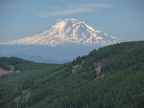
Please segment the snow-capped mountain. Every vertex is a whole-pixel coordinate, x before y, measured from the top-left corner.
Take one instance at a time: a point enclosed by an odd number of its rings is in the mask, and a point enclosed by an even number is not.
[[[54,46],[58,46],[70,44],[74,44],[91,45],[98,45],[103,46],[112,44],[121,42],[122,40],[113,36],[109,35],[101,30],[95,29],[88,25],[84,22],[79,21],[75,19],[67,19],[63,20],[57,20],[55,23],[44,30],[32,36],[16,40],[15,40],[8,42],[7,42],[1,44],[16,45],[14,44],[23,45],[43,45]]]

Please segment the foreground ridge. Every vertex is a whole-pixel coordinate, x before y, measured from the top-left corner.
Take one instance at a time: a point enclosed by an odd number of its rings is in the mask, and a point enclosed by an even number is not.
[[[3,74],[0,78],[0,108],[144,108],[144,46],[144,41],[137,42],[127,42],[108,46],[95,50],[91,51],[87,56],[78,57],[71,62],[63,64],[51,64],[37,63],[13,57],[9,58],[5,57],[0,58],[0,72],[1,69],[9,71],[9,75],[8,73]]]

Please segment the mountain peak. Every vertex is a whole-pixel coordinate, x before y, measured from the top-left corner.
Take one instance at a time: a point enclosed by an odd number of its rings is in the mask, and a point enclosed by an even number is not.
[[[21,39],[16,40],[4,43],[5,44],[14,45],[12,44],[30,45],[41,45],[56,46],[61,45],[74,44],[91,45],[98,45],[103,46],[112,44],[117,43],[122,41],[122,40],[108,34],[100,30],[96,29],[93,28],[85,23],[73,18],[69,19],[61,20],[63,19],[58,20],[52,25],[39,33],[34,35],[30,37],[28,37]]]

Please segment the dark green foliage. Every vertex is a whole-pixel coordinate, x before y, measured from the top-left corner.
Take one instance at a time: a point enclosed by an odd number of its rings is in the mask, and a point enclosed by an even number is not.
[[[4,62],[0,62],[0,68],[2,68],[6,70],[10,70],[11,69],[9,64],[8,64]]]
[[[144,106],[144,41],[137,42],[130,42],[117,44],[91,51],[87,56],[79,57],[69,63],[61,65],[48,64],[44,64],[36,63],[12,57],[10,58],[0,58],[0,67],[5,69],[7,69],[3,67],[14,67],[14,70],[19,70],[19,73],[12,73],[4,75],[0,77],[0,108],[143,108]]]

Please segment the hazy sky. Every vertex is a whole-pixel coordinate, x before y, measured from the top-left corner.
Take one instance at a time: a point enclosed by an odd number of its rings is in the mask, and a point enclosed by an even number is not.
[[[99,29],[107,33],[120,38],[126,38],[130,40],[144,40],[144,0],[0,0],[0,42],[4,42],[29,36],[30,36],[38,32],[52,24],[58,19],[62,19],[75,18],[86,23],[96,29]]]

